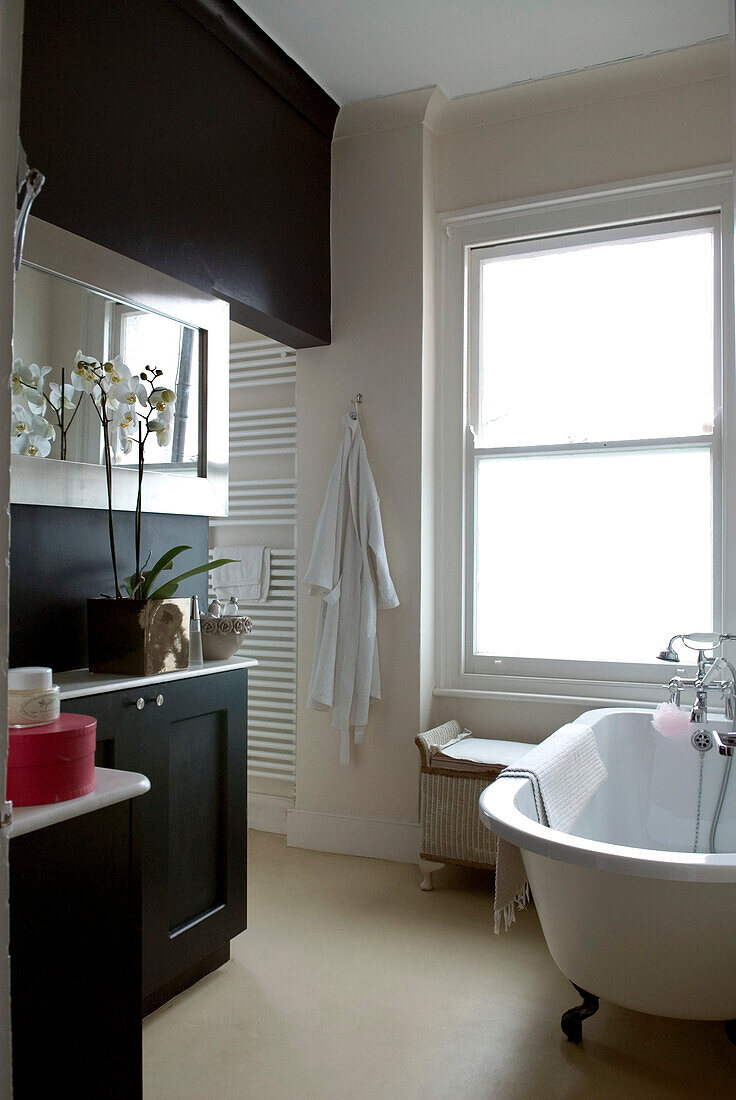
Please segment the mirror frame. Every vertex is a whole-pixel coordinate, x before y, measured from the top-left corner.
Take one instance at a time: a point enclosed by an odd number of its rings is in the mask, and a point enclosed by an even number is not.
[[[200,469],[206,476],[147,469],[143,482],[143,511],[186,515],[227,516],[228,508],[229,418],[229,304],[117,253],[36,218],[29,217],[22,260],[42,270],[82,284],[106,296],[171,317],[200,331],[203,377],[200,406]],[[101,509],[107,509],[107,493],[104,466],[56,459],[11,455],[11,503]],[[113,506],[116,511],[135,511],[137,488],[137,469],[117,466],[113,471]]]

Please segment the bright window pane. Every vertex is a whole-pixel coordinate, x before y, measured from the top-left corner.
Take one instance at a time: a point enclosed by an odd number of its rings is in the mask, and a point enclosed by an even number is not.
[[[146,449],[147,466],[172,463],[196,466],[199,452],[199,402],[198,379],[199,369],[198,332],[174,320],[151,313],[130,311],[123,314],[121,319],[120,348],[123,359],[134,374],[138,374],[149,365],[164,371],[159,384],[174,389],[177,395],[175,428],[167,446],[159,447],[156,440],[150,440]],[[137,446],[128,455],[118,452],[116,458],[117,464],[138,464]],[[189,335],[185,354],[181,351],[185,332]],[[183,368],[185,377],[180,374]]]
[[[677,437],[710,433],[713,420],[713,233],[707,228],[654,239],[634,239],[487,259],[481,263],[480,374],[480,412],[479,445],[489,447],[520,446],[572,442]]]
[[[691,449],[480,458],[477,475],[476,652],[488,655],[594,661],[652,662],[675,630],[712,630],[712,554],[710,466],[709,447]],[[691,502],[698,518],[694,524],[679,519],[681,501]]]

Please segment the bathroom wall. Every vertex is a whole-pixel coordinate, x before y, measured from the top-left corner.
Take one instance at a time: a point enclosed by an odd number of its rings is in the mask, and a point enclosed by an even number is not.
[[[436,205],[440,212],[490,205],[495,203],[725,163],[731,159],[731,115],[728,40],[528,83],[452,101],[440,120],[437,147]]]
[[[371,717],[364,744],[355,748],[349,768],[338,765],[338,733],[330,727],[329,715],[305,709],[318,603],[301,588],[299,594],[299,688],[296,811],[289,816],[289,842],[308,847],[347,845],[365,853],[393,851],[401,858],[411,858],[416,808],[414,736],[420,725],[422,473],[424,458],[422,451],[424,346],[426,251],[423,196],[430,185],[429,127],[438,97],[425,90],[342,111],[333,146],[333,341],[331,347],[297,353],[299,574],[302,578],[309,560],[315,524],[342,433],[341,416],[349,411],[353,395],[362,391],[361,424],[381,503],[388,559],[401,606],[378,614],[383,698]]]
[[[326,715],[305,710],[313,649],[316,601],[299,591],[299,685],[296,810],[289,818],[289,843],[409,860],[417,850],[418,753],[412,741],[420,728],[454,715],[479,734],[534,742],[584,709],[574,704],[432,697],[431,642],[444,625],[432,622],[431,501],[433,289],[431,229],[436,211],[488,205],[505,200],[729,162],[731,123],[727,43],[718,43],[450,102],[426,90],[350,106],[339,115],[333,151],[333,339],[330,347],[298,353],[299,476],[299,577],[305,575],[318,510],[340,437],[339,419],[357,390],[365,394],[360,417],[382,504],[387,553],[402,606],[379,614],[378,628],[384,696],[372,712],[364,744],[346,769],[338,764],[338,738]]]

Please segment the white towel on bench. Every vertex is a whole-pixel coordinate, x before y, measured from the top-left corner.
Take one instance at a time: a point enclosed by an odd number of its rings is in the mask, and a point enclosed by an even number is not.
[[[538,819],[541,824],[562,832],[569,831],[607,775],[592,729],[581,723],[571,723],[561,728],[528,753],[521,764],[506,768],[495,782],[510,778],[525,778],[531,783]],[[497,848],[494,912],[494,931],[499,933],[502,917],[506,931],[514,921],[517,909],[524,908],[530,894],[520,850],[512,844],[499,838]]]

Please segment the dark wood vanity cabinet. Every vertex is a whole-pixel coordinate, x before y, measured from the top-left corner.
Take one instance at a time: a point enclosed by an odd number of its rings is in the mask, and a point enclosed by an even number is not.
[[[135,1100],[142,1096],[141,967],[141,898],[134,807],[147,796],[121,802],[9,839],[13,1089],[14,1100],[37,1100],[54,1096],[88,1100]]]
[[[142,1006],[144,1016],[230,958],[230,940],[246,927],[246,834],[247,826],[246,727],[247,669],[239,668],[66,700],[63,710],[92,714],[98,721],[96,765],[140,772],[149,778],[152,789],[133,806],[139,831],[143,905]]]

